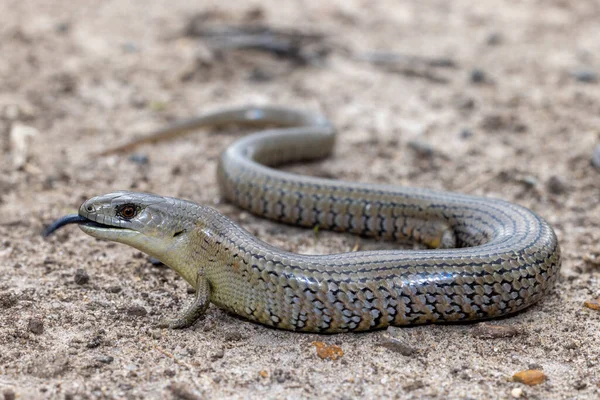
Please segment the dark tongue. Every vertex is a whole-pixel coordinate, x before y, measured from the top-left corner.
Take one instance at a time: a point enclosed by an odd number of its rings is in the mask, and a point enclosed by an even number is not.
[[[47,237],[62,227],[69,224],[79,224],[84,222],[88,222],[89,220],[76,214],[69,214],[55,221],[46,227],[42,232],[42,237]]]

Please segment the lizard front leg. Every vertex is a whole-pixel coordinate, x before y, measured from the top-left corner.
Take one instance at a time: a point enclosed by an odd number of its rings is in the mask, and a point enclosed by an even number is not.
[[[210,303],[210,285],[208,279],[199,272],[197,279],[197,284],[195,298],[185,309],[177,314],[175,318],[167,318],[163,319],[158,323],[158,327],[164,328],[179,329],[186,328],[194,324],[197,319],[204,314]]]

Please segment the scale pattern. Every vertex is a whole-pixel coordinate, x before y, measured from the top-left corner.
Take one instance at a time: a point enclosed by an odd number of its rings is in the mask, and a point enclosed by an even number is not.
[[[514,313],[538,301],[556,280],[560,266],[560,249],[554,232],[547,222],[528,209],[505,201],[423,189],[353,183],[302,176],[275,170],[270,167],[286,163],[326,157],[335,143],[335,130],[323,117],[283,109],[244,109],[233,120],[244,120],[245,116],[280,123],[284,120],[295,127],[265,131],[242,138],[223,153],[218,168],[219,185],[225,198],[254,214],[289,224],[348,232],[395,241],[411,240],[426,244],[431,250],[408,250],[361,252],[312,256],[289,253],[265,244],[217,213],[206,210],[219,233],[210,245],[220,263],[207,265],[206,272],[213,288],[211,302],[252,320],[283,329],[319,332],[363,331],[395,325],[486,319]]]

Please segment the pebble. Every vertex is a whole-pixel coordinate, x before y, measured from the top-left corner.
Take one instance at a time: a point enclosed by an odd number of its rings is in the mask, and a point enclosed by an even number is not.
[[[138,305],[134,305],[129,307],[128,307],[126,311],[128,315],[134,316],[138,316],[142,317],[147,315],[147,310],[143,307]]]
[[[199,400],[203,397],[201,397],[192,391],[188,385],[184,383],[179,382],[177,383],[171,383],[168,387],[172,394],[174,399],[189,400]]]
[[[568,190],[568,186],[567,185],[562,179],[557,176],[551,176],[547,182],[546,185],[547,190],[552,194],[558,195],[563,194]]]
[[[459,109],[467,111],[472,110],[475,106],[475,102],[473,98],[467,97],[460,97],[455,101],[456,105]]]
[[[273,80],[274,78],[273,74],[270,72],[261,68],[254,68],[248,77],[248,80],[251,82],[260,83],[269,82]]]
[[[532,363],[528,364],[528,369],[533,370],[542,370],[544,369],[542,365],[538,363]]]
[[[568,350],[574,350],[578,348],[579,346],[579,344],[573,340],[569,340],[565,343],[564,343],[563,347]]]
[[[600,170],[600,144],[595,147],[595,148],[592,155],[592,159],[591,162],[594,167],[599,170]]]
[[[418,156],[422,157],[429,158],[433,156],[435,152],[433,146],[427,143],[415,140],[408,141],[408,145]]]
[[[172,369],[167,369],[163,372],[165,376],[170,377],[174,377],[176,375],[176,371]]]
[[[342,348],[336,345],[329,345],[323,342],[316,341],[311,343],[316,348],[316,352],[318,357],[323,360],[329,359],[330,360],[336,360],[344,355]]]
[[[480,84],[485,82],[486,80],[486,75],[484,71],[480,69],[476,68],[471,71],[470,76],[470,81],[473,83]]]
[[[577,80],[577,81],[585,83],[594,83],[598,81],[598,76],[594,71],[588,70],[578,70],[571,73],[571,76]]]
[[[521,329],[518,327],[507,325],[494,325],[487,323],[479,323],[472,331],[472,335],[477,338],[488,339],[507,338],[516,336],[522,333]]]
[[[115,285],[107,288],[107,291],[110,293],[120,293],[122,290],[121,286]]]
[[[531,175],[526,175],[517,180],[527,187],[528,188],[533,188],[537,186],[538,182],[537,178],[535,176]]]
[[[240,332],[233,330],[235,331],[229,331],[224,334],[223,339],[224,341],[229,342],[236,342],[245,339],[245,338]]]
[[[583,381],[579,380],[580,381],[575,382],[574,387],[575,390],[583,390],[587,388],[587,383]]]
[[[147,165],[149,162],[149,158],[146,154],[138,153],[133,153],[135,154],[131,154],[128,158],[128,160],[136,164],[141,165]]]
[[[96,361],[106,364],[109,364],[113,362],[114,361],[114,357],[111,356],[101,355],[96,357],[95,358]]]
[[[487,37],[486,41],[487,45],[491,46],[495,46],[501,44],[503,40],[503,38],[501,34],[497,32],[491,32]]]
[[[16,393],[11,389],[7,389],[3,391],[4,399],[5,400],[15,400],[16,398]]]
[[[97,335],[89,341],[86,345],[87,348],[91,349],[99,347],[102,343],[102,337],[98,335]]]
[[[217,361],[215,360],[221,359],[224,357],[225,353],[223,349],[219,349],[212,354],[211,359],[213,361]]]
[[[162,334],[160,330],[153,330],[151,333],[152,338],[156,340],[160,339],[162,336]]]
[[[409,345],[406,341],[405,332],[395,327],[389,327],[386,331],[383,336],[384,342],[380,345],[391,350],[399,353],[405,356],[409,356],[415,353],[416,349]]]
[[[35,317],[33,317],[29,319],[28,324],[28,330],[33,333],[37,335],[43,334],[44,330],[44,324],[42,319]]]
[[[280,369],[275,369],[272,374],[272,379],[275,379],[277,383],[283,383],[292,378],[292,374],[288,371],[284,371]]]
[[[520,388],[513,388],[511,391],[511,396],[516,399],[519,399],[523,394],[523,390]]]
[[[78,269],[75,274],[74,279],[75,283],[79,285],[83,285],[88,283],[90,279],[89,275],[87,273],[84,269]]]
[[[529,129],[526,124],[522,122],[518,116],[514,114],[489,114],[484,116],[480,124],[481,128],[486,131],[494,132],[498,131],[505,130],[511,131],[517,133],[521,133],[525,132]]]
[[[15,293],[10,292],[6,292],[4,293],[0,293],[0,308],[10,308],[14,306],[18,303],[18,298]]]
[[[544,382],[547,378],[543,371],[539,370],[526,370],[515,373],[512,377],[513,381],[522,383],[531,386],[540,384]]]
[[[460,137],[463,139],[468,139],[472,137],[473,136],[473,132],[471,130],[464,128],[466,129],[461,130]]]
[[[423,381],[419,380],[415,380],[408,383],[401,387],[406,391],[409,392],[420,389],[424,387],[425,387],[425,383]]]

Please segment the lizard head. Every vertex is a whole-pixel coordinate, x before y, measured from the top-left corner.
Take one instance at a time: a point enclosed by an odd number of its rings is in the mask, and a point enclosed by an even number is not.
[[[146,193],[119,191],[87,199],[80,207],[77,215],[68,215],[58,220],[46,228],[43,236],[47,236],[63,226],[74,223],[78,224],[81,230],[93,237],[127,244],[159,260],[179,273],[191,284],[196,278],[192,270],[194,246],[190,242],[192,233],[198,230],[199,205],[183,200]]]

